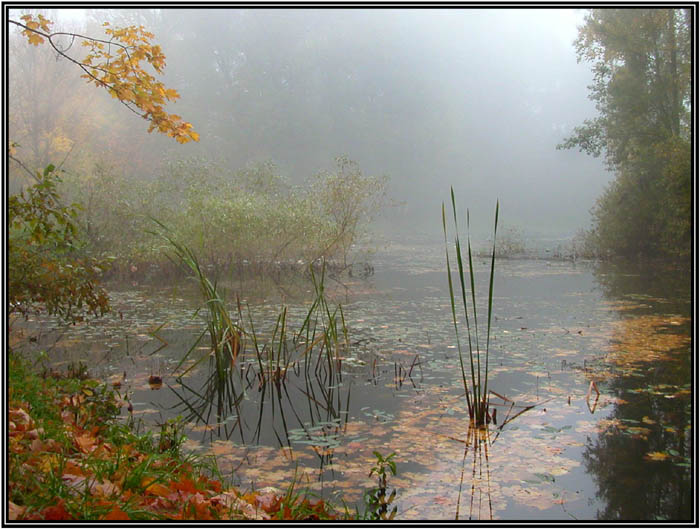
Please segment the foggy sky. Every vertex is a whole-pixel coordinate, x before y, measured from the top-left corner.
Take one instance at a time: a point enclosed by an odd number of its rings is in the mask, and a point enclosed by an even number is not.
[[[589,226],[590,209],[610,178],[601,161],[575,151],[557,151],[555,147],[584,119],[595,117],[595,107],[587,98],[591,75],[587,63],[578,64],[572,43],[584,15],[576,9],[465,9],[291,10],[166,10],[153,30],[167,57],[166,84],[180,91],[181,100],[169,110],[190,120],[202,137],[200,144],[174,147],[167,140],[149,139],[180,158],[192,155],[224,158],[237,167],[256,160],[273,160],[283,174],[298,182],[320,170],[332,169],[334,156],[345,154],[359,163],[365,174],[386,174],[391,178],[390,197],[404,204],[386,213],[383,229],[440,234],[440,202],[448,200],[450,186],[454,186],[460,205],[471,210],[473,227],[478,231],[490,228],[495,202],[500,199],[502,226],[518,226],[525,234],[564,235]],[[134,136],[146,136],[141,121],[134,119]],[[226,64],[230,71],[222,71],[216,64]]]

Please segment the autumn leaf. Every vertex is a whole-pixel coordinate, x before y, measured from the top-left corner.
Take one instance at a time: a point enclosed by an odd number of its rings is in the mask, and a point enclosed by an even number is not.
[[[665,460],[669,458],[669,454],[668,454],[661,452],[655,451],[657,452],[650,452],[645,455],[645,458],[649,460],[656,461],[661,461]]]
[[[9,520],[17,520],[21,518],[25,511],[25,507],[17,505],[11,501],[9,501]]]
[[[127,513],[126,513],[116,504],[109,513],[103,517],[103,520],[130,520],[130,518]]]
[[[235,491],[228,491],[211,498],[211,503],[216,506],[219,505],[226,509],[241,513],[246,519],[257,520],[269,520],[270,516],[256,508],[249,502],[244,499],[245,497],[240,497]]]
[[[23,425],[30,424],[33,422],[31,418],[27,412],[21,408],[17,408],[19,409],[9,410],[9,416],[10,420],[14,422],[19,429],[19,425]],[[23,430],[26,428],[22,428]]]
[[[109,480],[105,480],[97,483],[94,483],[91,487],[91,491],[93,495],[97,495],[105,497],[108,497],[116,495],[120,493],[120,488]]]
[[[280,510],[280,507],[282,500],[281,496],[277,495],[273,490],[262,489],[255,495],[254,504],[256,505],[267,513],[274,513]]]
[[[170,487],[175,490],[178,491],[193,493],[193,494],[197,492],[194,482],[185,476],[182,476],[179,481],[176,482],[171,480]]]
[[[74,518],[66,511],[63,500],[61,498],[56,505],[48,507],[42,510],[41,514],[44,520],[70,520]]]
[[[76,444],[81,451],[85,453],[89,453],[95,450],[97,442],[97,439],[88,432],[83,433],[83,434],[75,436],[74,440]]]
[[[222,488],[221,482],[217,480],[212,480],[208,479],[204,476],[199,476],[198,482],[202,484],[213,491],[217,493],[221,492]]]
[[[148,478],[143,478],[140,486],[145,487],[145,492],[152,495],[163,497],[169,496],[173,491],[167,487]]]
[[[71,460],[66,460],[63,466],[64,473],[67,473],[80,476],[84,476],[86,475],[81,466],[77,464]]]
[[[56,454],[48,454],[39,458],[39,463],[35,466],[42,472],[46,474],[52,472],[54,468],[58,467],[59,461],[59,456]]]
[[[209,520],[213,519],[210,509],[211,504],[209,500],[206,500],[202,494],[198,493],[195,493],[187,504],[194,506],[196,519],[201,520]]]
[[[69,410],[65,409],[61,411],[61,417],[65,424],[71,424],[75,423],[75,413]]]

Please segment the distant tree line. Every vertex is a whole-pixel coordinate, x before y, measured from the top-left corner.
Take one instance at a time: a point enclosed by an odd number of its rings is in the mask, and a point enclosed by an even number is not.
[[[683,257],[690,254],[692,229],[691,162],[691,83],[692,67],[691,44],[691,10],[666,8],[648,9],[603,9],[590,9],[575,41],[578,58],[591,63],[594,77],[589,96],[596,104],[600,116],[584,122],[558,147],[579,149],[595,156],[604,155],[607,164],[616,176],[592,209],[593,225],[587,237],[588,248],[603,256]]]

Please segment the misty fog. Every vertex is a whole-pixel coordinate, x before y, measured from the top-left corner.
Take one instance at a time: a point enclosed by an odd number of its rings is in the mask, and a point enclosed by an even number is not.
[[[155,34],[167,57],[165,83],[179,91],[181,99],[168,108],[190,121],[202,137],[199,143],[180,146],[154,134],[148,136],[139,117],[128,115],[123,129],[109,134],[123,134],[144,145],[143,156],[204,157],[222,160],[237,168],[256,161],[273,161],[281,173],[296,183],[331,166],[334,158],[342,153],[358,163],[364,174],[389,175],[389,196],[396,204],[378,219],[378,229],[390,238],[394,233],[441,236],[440,207],[453,185],[460,204],[471,209],[473,229],[478,233],[488,230],[496,200],[500,199],[502,226],[518,228],[525,236],[566,237],[589,225],[589,211],[610,177],[601,162],[577,151],[558,151],[555,146],[586,118],[595,116],[594,104],[586,98],[591,76],[589,66],[577,63],[573,42],[583,14],[571,9],[465,9],[277,10],[206,9],[118,10],[93,12],[60,10],[58,19],[69,25],[95,24],[100,20],[142,24]],[[91,97],[109,99],[107,95],[92,89]]]

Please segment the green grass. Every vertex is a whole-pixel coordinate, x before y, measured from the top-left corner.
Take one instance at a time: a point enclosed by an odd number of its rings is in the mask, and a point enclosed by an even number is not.
[[[488,299],[486,345],[482,352],[479,345],[479,335],[475,288],[475,279],[469,230],[469,213],[467,209],[467,235],[468,277],[466,275],[459,232],[454,191],[451,187],[451,200],[455,234],[455,246],[460,292],[460,296],[456,298],[449,253],[447,224],[444,202],[442,206],[442,218],[449,292],[455,333],[457,342],[464,393],[470,419],[478,425],[486,424],[488,416],[488,382],[490,337],[493,303],[493,289],[499,206],[497,201],[496,207],[491,258]],[[467,331],[469,359],[469,377],[467,374],[458,323],[458,306],[460,299],[464,314],[464,318]],[[470,321],[470,309],[467,297],[467,287],[470,287],[472,320]],[[482,357],[484,365],[482,370]]]
[[[174,263],[183,265],[193,273],[202,294],[207,315],[207,329],[209,336],[217,378],[221,384],[225,384],[229,374],[235,365],[238,355],[245,346],[242,342],[245,335],[245,330],[232,320],[224,300],[218,291],[216,283],[209,280],[203,270],[197,257],[190,248],[180,243],[171,236],[167,227],[157,220],[152,219],[163,231],[153,234],[159,236],[168,242],[177,259]],[[199,342],[202,336],[182,358],[175,370],[179,369]],[[188,371],[196,365],[206,357],[201,357]]]

